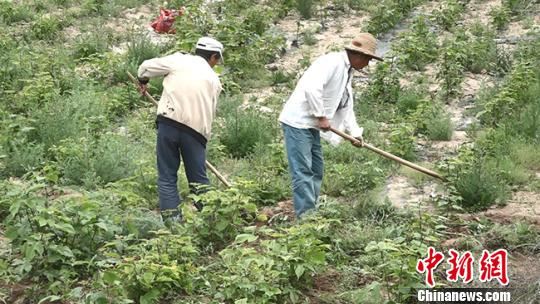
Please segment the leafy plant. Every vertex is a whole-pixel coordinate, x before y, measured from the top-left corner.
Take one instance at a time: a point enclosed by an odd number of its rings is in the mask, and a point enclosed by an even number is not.
[[[192,200],[203,202],[204,207],[200,215],[190,220],[189,219],[185,226],[194,231],[198,237],[203,243],[210,248],[221,248],[233,239],[246,226],[253,223],[256,217],[257,208],[252,199],[248,196],[242,193],[236,186],[223,191],[215,190],[211,190],[199,195],[192,195]]]
[[[497,167],[488,162],[486,157],[476,154],[471,150],[465,150],[460,153],[458,157],[449,167],[452,173],[450,177],[451,183],[455,187],[456,193],[462,198],[459,202],[461,206],[470,211],[474,211],[483,210],[494,204],[503,204],[508,197],[508,188]]]
[[[369,84],[366,90],[362,92],[362,100],[373,103],[397,103],[401,89],[399,81],[399,71],[396,64],[391,62],[383,62],[376,65],[374,73],[369,80]]]
[[[115,267],[102,273],[101,279],[109,289],[108,293],[114,295],[115,300],[130,299],[143,303],[155,303],[166,294],[191,293],[198,285],[197,279],[200,270],[194,262],[199,252],[192,242],[190,237],[174,235],[167,231],[159,230],[154,232],[155,237],[127,247],[124,251],[118,252],[110,251],[108,254],[115,263]],[[109,244],[113,246],[114,242]]]
[[[296,0],[296,7],[301,16],[305,19],[309,19],[312,17],[312,13],[314,2],[313,0]]]
[[[496,71],[504,67],[499,64],[497,56],[498,50],[495,40],[495,32],[492,30],[478,23],[473,25],[471,32],[472,32],[473,36],[467,36],[463,33],[463,40],[467,49],[467,55],[463,61],[465,69],[473,73],[481,73],[487,71]]]
[[[55,190],[47,185],[55,180],[54,173],[43,176],[37,176],[37,182],[27,187],[14,187],[4,199],[11,203],[9,214],[6,220],[6,236],[11,239],[13,249],[16,253],[9,262],[20,279],[30,279],[39,284],[43,280],[57,284],[70,284],[71,279],[85,277],[94,271],[97,266],[91,259],[95,257],[97,249],[107,241],[112,239],[115,233],[119,233],[119,226],[112,220],[116,215],[108,208],[95,201],[85,198],[56,201],[52,199]]]
[[[489,13],[489,14],[492,18],[492,23],[495,27],[497,30],[501,30],[505,29],[510,21],[510,10],[504,6],[499,6],[501,7],[496,7],[492,9]]]
[[[384,33],[391,29],[396,24],[400,21],[404,13],[395,5],[394,1],[382,1],[376,8],[366,28],[366,31],[375,35],[379,35]]]
[[[62,26],[60,19],[54,16],[42,16],[32,23],[30,30],[32,37],[41,40],[51,40],[57,37],[57,35]]]
[[[18,22],[23,21],[30,21],[33,17],[30,9],[22,5],[19,5],[11,1],[6,0],[2,0],[0,3],[0,21],[8,25]]]
[[[530,99],[524,98],[524,93],[528,92],[528,89],[533,82],[536,81],[535,74],[527,62],[521,62],[516,64],[510,75],[508,77],[502,87],[494,97],[486,101],[482,105],[483,110],[478,113],[477,115],[485,125],[496,126],[506,117],[510,117],[514,115],[522,109]]]
[[[224,274],[218,279],[219,287],[215,297],[220,300],[236,300],[236,303],[270,303],[290,301],[295,302],[299,301],[299,293],[296,286],[305,286],[310,283],[311,276],[325,264],[325,253],[330,248],[319,239],[317,233],[329,226],[324,222],[308,222],[296,227],[274,231],[267,229],[262,232],[260,242],[259,236],[251,233],[239,234],[236,238],[235,243],[220,253],[223,264],[220,272]]]
[[[442,96],[443,101],[447,101],[451,98],[456,96],[460,91],[462,80],[463,79],[464,63],[466,56],[464,52],[465,48],[465,43],[457,40],[448,40],[443,43],[443,47],[441,51],[441,60],[439,64],[439,69],[436,76],[441,82]]]
[[[458,20],[460,20],[460,16],[464,11],[464,4],[457,0],[451,0],[444,3],[434,14],[434,21],[445,30],[450,30],[456,25]]]
[[[275,125],[272,120],[261,115],[257,109],[248,108],[243,110],[236,108],[232,112],[227,114],[224,124],[224,128],[219,137],[220,141],[225,147],[228,152],[234,157],[245,157],[253,152],[257,144],[265,145],[270,143],[277,132]]]
[[[400,60],[406,67],[416,70],[422,70],[429,63],[433,62],[437,57],[437,39],[435,33],[430,30],[429,27],[428,20],[423,16],[419,16],[414,21],[412,25],[411,30],[400,39],[398,45],[393,48],[399,51],[401,57]]]
[[[390,149],[391,153],[395,154],[408,160],[412,160],[416,159],[416,155],[414,141],[415,143],[414,129],[413,125],[406,123],[401,123],[392,129],[389,137],[390,141]]]

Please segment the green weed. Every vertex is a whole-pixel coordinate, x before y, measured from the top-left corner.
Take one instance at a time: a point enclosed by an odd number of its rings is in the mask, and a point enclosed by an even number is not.
[[[497,46],[494,40],[496,35],[492,30],[480,24],[474,24],[472,30],[473,36],[468,37],[464,37],[467,49],[467,55],[464,59],[464,68],[473,73],[480,73],[484,71],[496,71],[502,67],[498,65],[497,58]]]
[[[464,4],[457,0],[451,0],[441,5],[439,10],[435,11],[433,18],[436,24],[440,26],[445,30],[451,30],[457,23],[460,19],[461,14],[464,12]]]
[[[265,117],[256,109],[246,109],[242,110],[237,108],[224,115],[226,116],[223,129],[219,136],[219,140],[225,147],[228,153],[234,157],[245,157],[253,152],[257,144],[269,144],[277,133],[277,129],[273,120]]]
[[[379,102],[382,103],[397,103],[401,89],[399,81],[399,72],[395,63],[389,62],[383,62],[376,65],[374,74],[370,77],[369,84],[366,90],[362,92],[361,100],[364,102],[375,103]]]
[[[417,89],[413,89],[405,88],[399,95],[397,103],[397,108],[401,114],[406,114],[413,113],[424,100],[425,93]]]
[[[496,7],[492,9],[489,13],[489,14],[492,18],[491,22],[497,30],[501,30],[505,29],[510,21],[510,15],[511,11],[507,8],[504,6],[499,6],[501,7]]]
[[[540,241],[540,232],[537,227],[528,223],[519,221],[510,225],[504,225],[496,224],[488,231],[483,235],[485,243],[484,244],[487,248],[492,249],[504,248],[512,251],[517,250],[522,252],[535,251]]]
[[[312,17],[313,5],[314,5],[313,0],[296,0],[296,8],[300,14],[304,19],[309,19]]]
[[[62,23],[60,19],[54,16],[42,16],[32,23],[30,30],[31,37],[36,39],[43,40],[52,40],[56,38],[58,34],[62,27]]]
[[[32,11],[27,7],[23,5],[19,5],[11,1],[4,0],[0,2],[0,21],[8,25],[19,22],[23,21],[27,22],[32,20],[33,16]]]
[[[416,139],[414,135],[414,126],[410,124],[406,123],[402,123],[395,126],[391,131],[389,136],[390,142],[390,152],[398,156],[412,161],[412,160],[416,159],[415,145],[414,144]]]
[[[440,112],[433,116],[428,118],[426,122],[426,131],[427,135],[430,140],[446,141],[451,140],[454,129],[454,127],[450,117],[447,113]]]
[[[509,190],[505,180],[501,175],[501,172],[497,166],[487,158],[476,155],[469,150],[461,152],[453,167],[452,172],[451,180],[456,192],[461,198],[460,202],[461,206],[468,210],[473,211],[483,210],[494,204],[504,204],[508,198]]]
[[[313,31],[309,30],[307,32],[306,30],[303,34],[304,43],[309,46],[312,46],[316,44],[318,40],[317,39],[315,36]]]
[[[398,45],[392,48],[398,50],[401,57],[400,61],[408,68],[416,70],[423,70],[426,65],[434,61],[437,57],[437,41],[436,34],[429,29],[428,20],[423,16],[419,16],[414,21],[412,25],[411,30],[400,39]]]
[[[439,63],[439,68],[436,77],[441,81],[442,97],[444,101],[448,101],[451,98],[456,96],[460,92],[462,80],[463,79],[464,63],[466,56],[465,51],[464,53],[466,43],[456,39],[454,40],[446,40],[443,44],[441,52],[441,60]]]

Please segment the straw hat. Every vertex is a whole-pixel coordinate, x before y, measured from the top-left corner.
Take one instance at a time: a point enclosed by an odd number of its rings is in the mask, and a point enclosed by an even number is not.
[[[353,39],[350,45],[345,46],[345,49],[355,52],[358,52],[369,56],[381,61],[384,59],[376,55],[377,42],[376,38],[372,35],[368,33],[360,33],[357,37]]]

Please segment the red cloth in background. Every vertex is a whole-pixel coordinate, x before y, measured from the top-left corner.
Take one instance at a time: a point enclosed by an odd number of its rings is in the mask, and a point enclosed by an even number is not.
[[[160,8],[160,14],[156,20],[151,23],[151,27],[153,28],[155,32],[160,33],[171,33],[171,34],[175,33],[175,29],[171,27],[173,27],[176,17],[183,15],[184,11],[183,7],[179,10]]]

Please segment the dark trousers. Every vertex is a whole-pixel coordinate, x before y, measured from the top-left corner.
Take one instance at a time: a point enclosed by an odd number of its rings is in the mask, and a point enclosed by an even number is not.
[[[161,211],[177,209],[181,201],[177,186],[177,182],[178,178],[177,174],[181,160],[183,157],[185,171],[190,187],[191,192],[195,192],[197,184],[209,185],[209,181],[206,172],[205,162],[206,160],[206,147],[191,134],[175,127],[158,121],[157,144],[156,150],[157,156],[158,180],[159,203]]]

